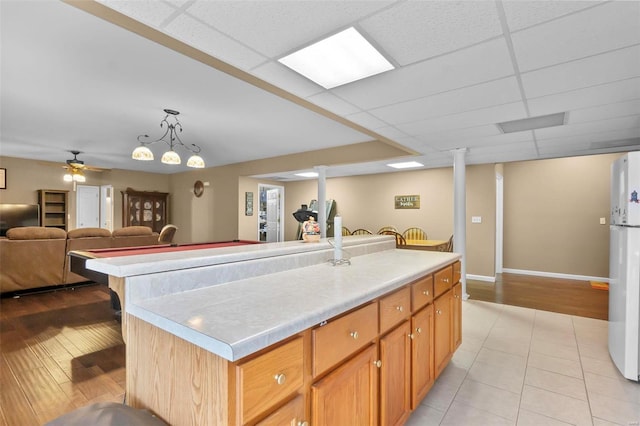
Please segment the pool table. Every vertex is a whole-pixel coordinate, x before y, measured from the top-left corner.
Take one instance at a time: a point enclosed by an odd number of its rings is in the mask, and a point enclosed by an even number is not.
[[[86,268],[86,261],[90,259],[103,258],[114,258],[118,257],[177,252],[240,246],[255,244],[262,244],[258,241],[246,240],[232,240],[228,241],[183,244],[162,244],[147,246],[116,248],[98,249],[79,251],[72,251],[68,253],[70,260],[70,271],[95,282],[109,286],[112,291],[112,306],[118,312],[124,304],[123,296],[124,298],[123,289],[114,281],[110,282],[109,275]],[[116,293],[118,297],[114,297]]]

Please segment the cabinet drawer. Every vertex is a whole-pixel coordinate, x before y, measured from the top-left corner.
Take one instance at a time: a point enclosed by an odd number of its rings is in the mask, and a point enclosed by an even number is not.
[[[238,383],[238,397],[241,405],[240,410],[243,424],[276,405],[285,398],[303,386],[303,339],[299,337],[249,361],[239,364],[236,371]]]
[[[385,297],[380,300],[380,333],[383,333],[406,318],[410,315],[411,298],[410,287],[406,287]]]
[[[415,312],[433,301],[433,277],[434,276],[430,275],[422,278],[411,285],[412,301],[412,312]]]
[[[273,426],[292,425],[296,426],[304,423],[304,417],[305,413],[304,400],[303,396],[299,395],[293,400],[288,403],[271,414],[266,418],[256,424],[256,426]]]
[[[453,268],[451,265],[440,270],[434,274],[434,297],[437,297],[448,290],[452,288],[453,272]]]
[[[460,281],[461,277],[461,263],[460,261],[456,261],[453,265],[453,279],[452,283],[454,284]]]
[[[327,324],[312,330],[313,348],[313,378],[318,376],[376,338],[378,334],[378,303],[372,303],[349,314],[334,320],[330,320]]]

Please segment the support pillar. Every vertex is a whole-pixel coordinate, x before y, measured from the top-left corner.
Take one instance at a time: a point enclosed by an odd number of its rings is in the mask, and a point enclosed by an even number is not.
[[[461,264],[462,297],[466,301],[469,297],[466,286],[466,166],[465,162],[466,148],[461,148],[452,151],[454,159],[453,169],[454,177],[454,228],[453,251],[462,255]]]
[[[327,234],[327,228],[326,205],[326,172],[327,166],[315,166],[314,168],[318,174],[318,195],[318,222],[320,226],[321,238],[326,238]]]

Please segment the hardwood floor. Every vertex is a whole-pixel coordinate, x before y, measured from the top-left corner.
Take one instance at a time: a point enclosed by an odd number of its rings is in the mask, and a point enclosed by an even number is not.
[[[14,426],[40,425],[74,409],[99,401],[123,401],[125,389],[125,352],[119,324],[111,308],[109,292],[105,286],[93,285],[78,288],[11,298],[0,299],[0,424]]]
[[[467,292],[472,299],[530,308],[604,320],[608,320],[608,290],[593,289],[588,281],[571,280],[504,273],[497,275],[495,283],[472,280],[467,280]]]
[[[104,285],[91,285],[75,288],[0,300],[0,425],[15,426],[40,425],[63,414],[93,402],[104,401],[123,402],[125,389],[125,351],[119,324],[111,308],[109,292]],[[562,280],[510,274],[498,275],[496,283],[467,280],[467,290],[472,299],[515,305],[594,318],[607,319],[608,291],[591,289],[588,282]]]

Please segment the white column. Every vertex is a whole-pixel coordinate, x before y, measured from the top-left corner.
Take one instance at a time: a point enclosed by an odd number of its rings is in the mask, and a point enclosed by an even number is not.
[[[326,238],[327,232],[326,202],[326,172],[327,166],[315,166],[314,168],[318,174],[318,221],[320,228],[321,234],[321,238]]]
[[[454,158],[453,170],[454,176],[454,228],[453,251],[462,255],[461,264],[462,297],[466,301],[469,297],[466,290],[466,175],[465,162],[466,148],[461,148],[452,151]]]

